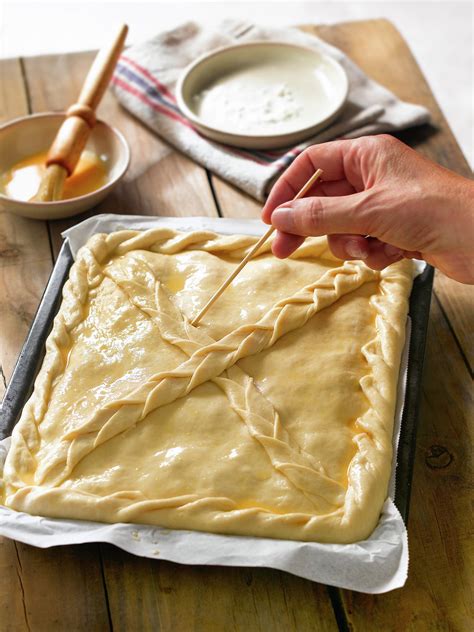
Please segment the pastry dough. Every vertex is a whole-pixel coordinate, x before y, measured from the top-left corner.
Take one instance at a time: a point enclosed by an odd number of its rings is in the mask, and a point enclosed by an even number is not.
[[[222,236],[207,232],[180,233],[159,227],[145,232],[129,231],[95,235],[79,252],[63,291],[63,301],[46,346],[46,355],[32,394],[14,431],[3,475],[3,504],[31,514],[111,522],[149,523],[172,528],[312,541],[348,543],[366,538],[376,526],[387,491],[392,459],[392,436],[398,374],[414,267],[407,260],[377,273],[358,261],[341,262],[331,255],[325,238],[309,238],[287,261],[274,258],[267,243],[195,328],[190,323],[213,292],[258,238],[246,236]]]

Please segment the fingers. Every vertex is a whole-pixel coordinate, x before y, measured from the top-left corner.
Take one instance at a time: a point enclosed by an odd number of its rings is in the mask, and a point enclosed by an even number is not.
[[[275,256],[279,258],[285,258],[292,254],[304,241],[305,238],[300,236],[277,231],[277,232],[272,244],[272,251]]]
[[[351,260],[356,259],[363,260],[366,265],[376,270],[381,270],[395,262],[400,260],[410,253],[406,253],[402,250],[396,247],[373,238],[360,235],[343,234],[345,235],[333,235],[328,237],[328,242],[331,250],[335,256],[343,260]]]
[[[335,196],[337,197],[354,194],[356,192],[353,186],[348,182],[344,180],[332,181],[328,182],[320,180],[313,185],[310,190],[306,193],[305,197],[331,197]],[[270,225],[271,222],[271,216],[276,207],[272,208],[267,203],[262,211],[262,220]],[[291,201],[294,196],[290,197],[290,203]],[[285,206],[285,201],[281,203]]]
[[[364,259],[364,263],[371,268],[375,270],[381,270],[390,265],[404,258],[403,255],[403,251],[390,245],[373,238],[367,238],[369,249],[368,256]]]
[[[369,257],[369,245],[367,240],[363,235],[349,234],[341,234],[337,235],[332,235],[328,236],[328,243],[333,255],[342,260],[356,259],[365,260]]]
[[[292,199],[318,168],[323,170],[323,178],[324,182],[345,180],[343,157],[344,153],[343,145],[352,141],[335,141],[310,147],[298,156],[273,186],[262,212],[262,220],[269,224],[272,211],[278,206]],[[306,195],[310,195],[318,186],[317,183]]]
[[[432,182],[433,177],[414,152],[395,139],[384,135],[353,140],[337,141],[311,147],[298,157],[273,187],[262,214],[263,220],[273,225],[278,232],[273,245],[273,251],[278,258],[288,256],[301,244],[303,237],[329,235],[329,244],[335,255],[341,259],[362,259],[371,267],[379,270],[403,258],[421,258],[420,251],[426,256],[440,240],[437,222],[427,219],[437,191]],[[316,183],[303,199],[292,201],[295,195],[317,168],[323,169],[323,179]],[[418,175],[413,176],[421,164],[430,185],[427,189],[434,192],[431,197],[424,193],[425,189]]]
[[[337,197],[348,195],[356,193],[355,189],[348,181],[344,180],[331,181],[327,182],[322,180],[316,185],[316,190],[314,195],[318,196]]]
[[[404,258],[423,258],[419,252],[408,252],[374,238],[353,234],[328,235],[328,243],[333,255],[342,260],[363,260],[366,265],[375,270],[380,270]],[[278,230],[272,245],[273,254],[279,258],[285,258],[292,254],[304,241],[304,237],[280,232]]]
[[[313,197],[297,200],[274,210],[271,216],[271,222],[275,228],[282,232],[303,236],[319,236],[327,234],[373,234],[374,223],[372,198],[374,194],[372,190],[339,197]]]
[[[405,257],[410,258],[420,258],[420,253],[409,253],[373,238],[354,234],[328,235],[328,243],[333,255],[342,260],[363,260],[366,265],[376,270],[381,270]],[[277,232],[272,245],[273,254],[279,258],[285,258],[292,254],[304,241],[304,237],[281,232]]]
[[[334,141],[311,146],[298,156],[273,186],[262,212],[262,220],[269,224],[272,211],[277,207],[291,200],[318,168],[323,170],[322,180],[327,183],[338,181],[345,182],[354,189],[345,193],[324,193],[324,195],[345,195],[355,191],[362,191],[372,186],[379,180],[385,177],[388,163],[392,165],[392,169],[401,163],[399,157],[407,151],[407,147],[395,138],[388,135],[384,134],[353,139]],[[317,184],[307,193],[320,195],[325,185]]]

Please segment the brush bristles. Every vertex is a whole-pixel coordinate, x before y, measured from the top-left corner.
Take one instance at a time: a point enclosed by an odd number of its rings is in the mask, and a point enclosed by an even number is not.
[[[46,202],[49,201],[56,201],[61,199],[65,181],[67,176],[67,172],[65,168],[57,164],[53,164],[48,166],[40,184],[38,192],[32,201]]]

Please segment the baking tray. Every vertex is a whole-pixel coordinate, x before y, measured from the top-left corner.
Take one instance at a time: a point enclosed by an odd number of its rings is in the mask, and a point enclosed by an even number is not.
[[[397,457],[395,503],[406,524],[408,518],[415,451],[417,426],[424,356],[434,271],[431,266],[426,266],[425,270],[415,278],[410,299],[409,313],[411,320],[411,333],[408,356],[407,381]],[[46,340],[51,330],[54,318],[59,308],[62,296],[62,288],[67,278],[73,259],[67,240],[64,241],[26,339],[16,364],[0,408],[0,440],[10,436],[20,416],[23,407],[32,392],[34,381],[43,359]]]

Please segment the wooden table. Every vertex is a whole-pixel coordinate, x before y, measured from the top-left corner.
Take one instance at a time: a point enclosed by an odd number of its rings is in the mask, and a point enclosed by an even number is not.
[[[437,274],[432,302],[410,516],[410,572],[405,588],[385,595],[371,596],[328,588],[275,570],[214,567],[188,567],[162,561],[137,558],[110,545],[94,544],[41,550],[6,539],[0,539],[0,631],[109,630],[217,631],[224,630],[272,631],[357,630],[472,630],[472,596],[468,590],[472,574],[472,539],[469,543],[472,426],[470,381],[473,353],[469,338],[469,317],[472,313],[473,292],[468,288]],[[123,185],[100,205],[97,211],[156,215],[246,217],[258,217],[259,204],[175,151],[120,108],[110,93],[100,108],[100,116],[121,128],[132,148],[132,164]],[[433,114],[434,124],[399,134],[402,139],[430,158],[467,176],[471,172],[408,47],[393,26],[383,19],[329,26],[305,28],[347,52],[364,70],[403,99],[426,105]],[[7,382],[59,250],[61,230],[83,218],[53,222],[35,221],[2,214],[0,218],[0,330],[2,391]],[[82,53],[0,61],[0,118],[6,120],[33,112],[63,109],[74,101],[93,54]]]

